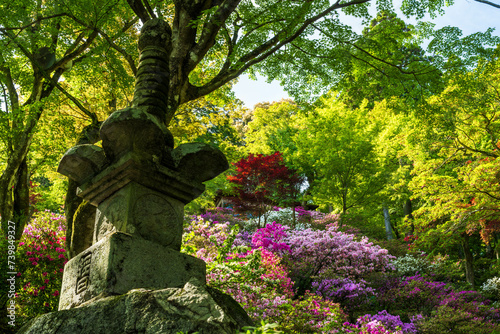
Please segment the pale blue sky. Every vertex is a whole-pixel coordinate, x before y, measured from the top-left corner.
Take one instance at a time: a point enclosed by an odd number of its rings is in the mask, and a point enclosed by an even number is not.
[[[445,8],[445,14],[434,20],[425,19],[436,23],[436,28],[440,28],[446,26],[455,26],[460,28],[463,32],[465,36],[477,32],[482,32],[491,27],[495,29],[494,35],[500,36],[500,9],[470,0],[456,0],[453,6]],[[289,96],[276,81],[269,84],[265,82],[265,78],[260,78],[256,81],[251,80],[243,74],[234,88],[236,97],[243,101],[246,107],[252,108],[257,102],[278,101]],[[356,31],[361,32],[362,26],[354,19],[352,24]],[[491,0],[492,2],[500,4],[500,0]],[[397,7],[400,1],[395,1]],[[415,23],[408,20],[405,20],[410,23]]]

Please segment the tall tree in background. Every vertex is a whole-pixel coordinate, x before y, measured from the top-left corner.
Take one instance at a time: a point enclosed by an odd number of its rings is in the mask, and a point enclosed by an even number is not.
[[[80,67],[91,76],[91,69],[97,69],[96,59],[105,57],[110,54],[107,49],[135,23],[133,15],[115,1],[105,3],[92,0],[80,0],[65,6],[57,1],[0,1],[0,7],[3,13],[10,13],[0,18],[0,77],[2,102],[0,120],[3,157],[8,157],[0,162],[3,170],[0,179],[0,214],[4,231],[8,220],[14,220],[16,224],[16,239],[22,234],[24,224],[29,216],[28,189],[29,172],[27,157],[39,121],[46,110],[55,110],[62,100],[73,105],[91,123],[98,123],[97,114],[83,104],[67,86],[72,80],[71,70],[76,73]],[[118,19],[121,15],[125,19]]]
[[[300,129],[294,128],[295,120],[302,108],[297,104],[290,100],[284,100],[268,104],[257,104],[252,113],[252,118],[248,123],[244,131],[245,149],[250,153],[256,154],[260,153],[265,154],[271,154],[277,151],[281,152],[288,163],[296,148],[292,139],[295,134]]]
[[[475,280],[472,250],[470,246],[470,239],[481,237],[483,242],[496,251],[496,258],[500,257],[500,208],[498,204],[500,197],[498,176],[500,172],[499,164],[500,130],[499,108],[500,74],[498,60],[483,63],[472,72],[455,75],[443,93],[430,99],[429,104],[433,109],[433,117],[429,119],[429,123],[418,121],[418,129],[408,134],[411,145],[408,149],[414,152],[409,154],[414,160],[414,177],[410,185],[415,197],[424,204],[415,212],[418,243],[438,251],[436,245],[444,246],[454,244],[460,245],[465,255],[467,281],[473,285]]]
[[[386,185],[388,170],[383,158],[377,154],[376,145],[376,139],[379,129],[376,123],[371,120],[368,109],[362,108],[353,110],[347,107],[334,96],[323,100],[324,106],[315,110],[308,115],[305,125],[306,130],[298,134],[296,141],[300,154],[307,156],[317,173],[317,177],[313,185],[312,193],[316,202],[328,206],[330,205],[337,209],[344,215],[351,209],[373,203],[380,192]]]

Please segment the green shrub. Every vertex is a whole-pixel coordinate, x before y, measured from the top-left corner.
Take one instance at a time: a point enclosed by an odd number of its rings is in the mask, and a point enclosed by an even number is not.
[[[433,312],[432,316],[423,318],[417,325],[420,334],[440,334],[444,333],[463,334],[489,334],[493,333],[499,329],[497,325],[489,321],[485,321],[466,311],[445,306],[440,306],[437,310]]]
[[[296,334],[319,333],[324,333],[335,332],[342,327],[342,324],[347,320],[347,316],[341,309],[339,304],[326,300],[317,295],[307,293],[304,297],[299,300],[290,301],[289,303],[281,305],[281,308],[284,312],[282,318],[278,320],[280,327],[285,333]]]

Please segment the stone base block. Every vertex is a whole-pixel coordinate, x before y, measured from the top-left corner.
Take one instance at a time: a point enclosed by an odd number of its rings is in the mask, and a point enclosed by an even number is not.
[[[139,334],[176,334],[180,332],[188,333],[213,334],[233,334],[245,326],[253,326],[252,322],[241,306],[229,296],[208,287],[194,278],[181,288],[171,288],[162,290],[152,291],[141,289],[131,291],[124,295],[106,297],[72,309],[44,314],[30,321],[17,332],[21,334],[111,334],[116,333]]]
[[[125,233],[116,232],[107,236],[69,261],[65,266],[59,306],[59,310],[64,310],[76,307],[91,300],[105,297],[111,295],[119,295],[124,294],[133,289],[143,288],[153,290],[183,287],[192,277],[205,284],[206,266],[204,261],[162,246],[156,243],[134,237]]]

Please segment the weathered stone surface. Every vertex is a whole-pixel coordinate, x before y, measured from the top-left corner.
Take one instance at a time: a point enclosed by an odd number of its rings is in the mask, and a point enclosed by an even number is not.
[[[207,144],[201,143],[188,143],[179,145],[172,153],[175,164],[181,174],[198,182],[204,182],[210,180],[229,168],[229,165],[227,159],[221,151]]]
[[[127,233],[159,244],[166,247],[179,251],[181,246],[182,236],[183,212],[184,204],[178,200],[166,195],[143,186],[136,182],[130,182],[99,204],[95,224],[94,244],[107,235],[116,231]]]
[[[66,240],[67,250],[69,253],[71,258],[80,253],[91,246],[93,243],[95,224],[96,212],[96,207],[92,205],[87,201],[83,201],[79,206],[74,215],[71,228],[71,233]]]
[[[234,333],[243,326],[254,325],[244,311],[237,303],[221,304],[221,301],[230,297],[207,287],[196,279],[192,279],[182,288],[174,288],[152,291],[141,289],[131,291],[124,295],[107,297],[72,309],[45,314],[31,321],[19,330],[18,334],[112,334],[116,333],[139,334],[153,334],[170,333],[175,334],[181,331],[185,333],[215,334]]]
[[[147,47],[155,46],[159,48],[166,48],[170,42],[171,36],[171,30],[170,25],[161,19],[150,19],[142,26],[138,44],[139,51],[143,51]]]
[[[73,147],[66,152],[59,163],[58,172],[70,178],[80,184],[86,182],[96,174],[102,168],[105,163],[106,158],[103,149],[97,146],[90,144],[86,144]]]
[[[102,145],[106,155],[112,162],[116,161],[122,156],[128,153],[132,153],[140,159],[149,162],[158,162],[170,159],[170,149],[173,148],[173,137],[167,128],[157,120],[157,118],[138,108],[126,108],[115,112],[101,125],[100,136],[102,140]]]
[[[205,189],[204,185],[184,177],[178,172],[164,166],[159,165],[155,166],[147,165],[137,162],[131,156],[124,156],[121,160],[107,168],[89,182],[79,186],[78,195],[84,198],[94,205],[97,206],[107,198],[111,196],[117,191],[131,182],[136,182],[152,190],[165,194],[186,204],[200,195]]]
[[[140,53],[139,64],[136,76],[136,84],[134,94],[133,105],[156,117],[162,123],[166,123],[166,115],[165,111],[169,108],[170,88],[170,66],[168,62],[171,50],[171,30],[170,25],[161,19],[151,19],[144,23],[141,29],[141,33],[139,37],[138,46]]]
[[[63,310],[76,307],[90,300],[116,294],[123,294],[133,289],[143,288],[148,289],[163,289],[169,287],[183,287],[192,277],[203,283],[205,282],[206,268],[204,261],[168,248],[163,247],[155,243],[123,233],[116,232],[109,235],[72,259],[66,264],[64,272],[61,295],[59,305],[59,310]]]

